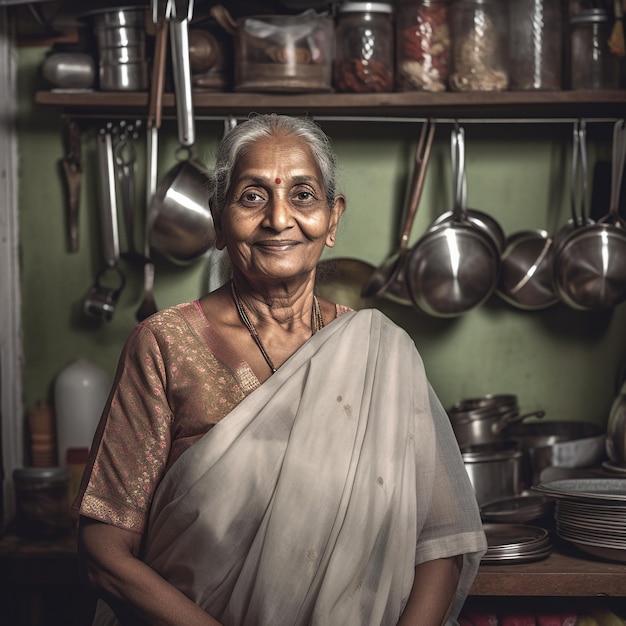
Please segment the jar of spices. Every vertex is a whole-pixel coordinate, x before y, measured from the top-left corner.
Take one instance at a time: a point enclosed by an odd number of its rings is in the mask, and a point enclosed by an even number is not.
[[[15,469],[13,473],[16,503],[16,534],[31,539],[49,539],[63,536],[71,531],[71,522],[68,492],[69,484],[69,470],[64,467],[26,467]]]
[[[448,0],[400,0],[396,11],[396,83],[398,91],[420,91],[441,92],[447,89],[451,49],[450,31],[448,21]]]
[[[509,4],[510,41],[509,48],[510,81],[509,88],[513,90],[560,90],[562,85],[562,19],[561,0],[516,0]]]
[[[384,2],[344,2],[339,8],[335,34],[336,40],[334,70],[334,84],[337,91],[362,93],[377,92],[392,92],[394,85],[394,43],[392,13],[392,5]]]
[[[504,0],[454,0],[450,10],[450,21],[452,44],[452,69],[449,79],[449,85],[452,91],[494,91],[507,90],[509,83],[508,52],[508,3]]]
[[[602,9],[589,9],[573,14],[570,20],[570,54],[571,88],[575,90],[580,89],[598,90],[603,89],[619,89],[620,75],[619,58],[610,51],[608,43],[611,32],[611,28],[606,11]]]

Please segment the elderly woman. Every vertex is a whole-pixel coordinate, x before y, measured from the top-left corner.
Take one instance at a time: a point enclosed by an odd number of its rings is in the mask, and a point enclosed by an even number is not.
[[[76,504],[80,511],[79,546],[89,581],[102,595],[94,623],[256,626],[358,626],[455,624],[486,545],[476,502],[448,418],[428,384],[421,359],[408,335],[376,310],[353,311],[315,296],[315,268],[326,245],[332,248],[346,199],[335,191],[335,159],[328,139],[313,121],[277,115],[254,116],[228,133],[219,147],[209,195],[218,248],[226,249],[232,264],[232,280],[198,300],[161,311],[134,328],[123,351],[111,394],[93,443],[91,455]]]

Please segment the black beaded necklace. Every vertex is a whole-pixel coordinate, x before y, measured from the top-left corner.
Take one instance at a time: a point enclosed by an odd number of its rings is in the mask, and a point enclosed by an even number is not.
[[[231,279],[231,291],[234,303],[240,319],[249,332],[259,349],[272,373],[276,373],[277,369],[268,354],[263,345],[256,329],[246,313],[244,306],[236,290],[234,282]],[[311,326],[313,335],[325,326],[318,298],[315,294],[313,297],[313,304],[311,316]]]

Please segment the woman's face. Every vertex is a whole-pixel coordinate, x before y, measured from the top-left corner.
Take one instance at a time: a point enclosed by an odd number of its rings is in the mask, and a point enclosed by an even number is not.
[[[217,245],[220,249],[227,247],[234,268],[250,279],[287,279],[309,275],[313,272],[325,246],[333,247],[338,222],[345,205],[344,196],[337,196],[334,207],[328,206],[320,172],[307,145],[302,139],[282,134],[258,140],[242,153],[234,170],[229,196],[220,223],[216,225]]]

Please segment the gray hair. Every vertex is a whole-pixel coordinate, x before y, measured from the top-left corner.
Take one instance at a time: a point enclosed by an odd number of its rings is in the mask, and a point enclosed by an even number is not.
[[[337,158],[329,138],[315,122],[308,118],[271,114],[259,114],[251,117],[243,123],[237,125],[225,135],[218,147],[214,169],[209,173],[209,202],[215,218],[220,219],[226,205],[231,184],[231,176],[237,162],[243,151],[258,139],[281,133],[301,138],[305,141],[310,149],[320,171],[326,199],[331,208],[335,203]]]

